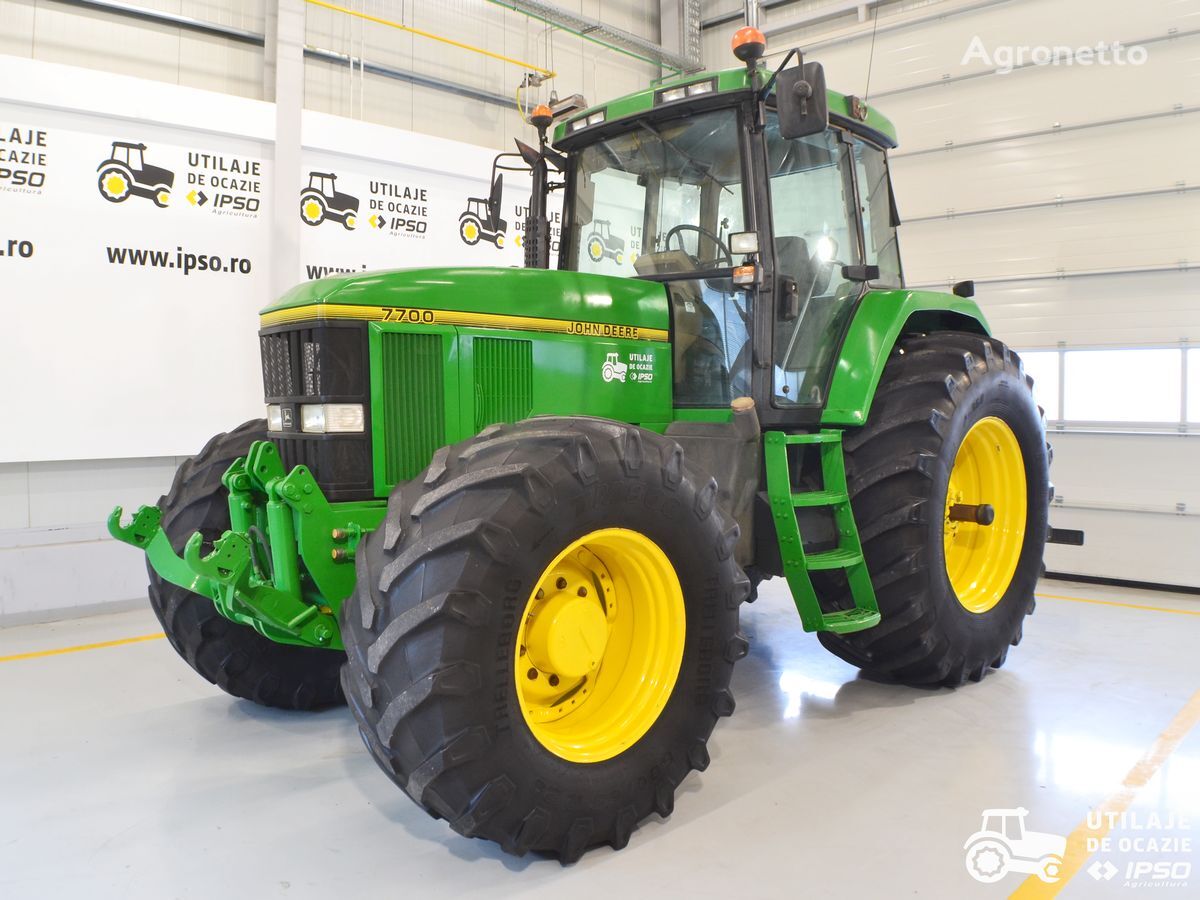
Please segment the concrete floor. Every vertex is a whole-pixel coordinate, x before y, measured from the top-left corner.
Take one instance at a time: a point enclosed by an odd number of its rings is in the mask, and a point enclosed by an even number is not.
[[[960,690],[922,691],[864,681],[801,630],[782,581],[775,580],[742,615],[752,650],[735,672],[736,715],[720,723],[710,744],[712,766],[682,784],[672,819],[643,824],[625,851],[594,850],[572,868],[544,858],[511,859],[491,844],[463,839],[429,818],[388,782],[365,753],[346,710],[309,715],[268,711],[228,697],[193,674],[161,639],[53,656],[0,660],[0,897],[9,898],[499,897],[768,897],[1002,897],[1020,888],[1026,876],[1012,873],[991,886],[971,881],[962,849],[987,807],[1027,807],[1029,829],[1066,835],[1082,822],[1089,808],[1116,796],[1140,759],[1149,783],[1128,787],[1139,823],[1125,822],[1111,837],[1187,837],[1191,852],[1100,852],[1085,863],[1112,860],[1120,873],[1106,882],[1081,871],[1062,888],[1067,897],[1129,895],[1123,876],[1129,860],[1197,863],[1200,823],[1200,728],[1187,731],[1200,713],[1200,598],[1051,582],[1006,668]],[[0,657],[158,632],[149,610],[0,631]],[[1184,828],[1138,832],[1151,812],[1191,817]],[[1188,885],[1159,890],[1154,896],[1197,896],[1200,871]],[[1161,611],[1060,599],[1080,598],[1158,607]]]

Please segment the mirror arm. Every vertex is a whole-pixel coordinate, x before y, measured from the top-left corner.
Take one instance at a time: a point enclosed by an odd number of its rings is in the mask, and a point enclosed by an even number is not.
[[[780,65],[776,68],[770,78],[760,92],[758,98],[761,102],[766,100],[775,84],[779,74],[787,65],[793,57],[800,54],[799,48],[792,48],[784,58]]]

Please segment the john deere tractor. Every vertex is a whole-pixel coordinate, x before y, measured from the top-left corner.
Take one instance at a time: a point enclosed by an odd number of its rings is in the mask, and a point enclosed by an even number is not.
[[[738,614],[765,577],[786,578],[801,621],[833,653],[874,676],[919,686],[957,686],[1003,664],[1030,611],[1048,530],[1048,457],[1042,418],[1018,356],[992,335],[966,284],[951,295],[905,288],[886,152],[897,144],[891,123],[857,99],[826,90],[821,66],[790,55],[774,73],[761,65],[762,35],[743,30],[734,41],[744,67],[683,77],[598,106],[535,110],[540,143],[518,149],[534,175],[522,268],[412,269],[328,278],[298,286],[262,312],[260,342],[267,416],[219,435],[181,467],[167,495],[125,524],[114,510],[110,531],[148,554],[151,603],[174,647],[196,671],[231,694],[271,706],[310,710],[348,701],[367,749],[390,778],[429,814],[517,854],[537,850],[571,862],[595,844],[622,848],[644,818],[670,815],[679,783],[710,764],[706,743],[718,719],[734,712],[730,674],[748,648]],[[597,221],[642,238],[633,267],[587,251]],[[546,196],[554,188],[563,194],[561,256],[550,270]]]

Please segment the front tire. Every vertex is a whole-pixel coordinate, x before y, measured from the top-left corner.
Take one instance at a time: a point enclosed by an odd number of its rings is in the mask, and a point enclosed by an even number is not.
[[[716,483],[687,464],[677,443],[633,426],[598,419],[541,418],[489,428],[471,440],[438,451],[424,475],[394,489],[384,523],[359,547],[356,590],[342,609],[342,630],[349,658],[342,681],[365,744],[385,773],[432,815],[447,819],[457,833],[497,841],[507,852],[543,851],[571,863],[597,843],[623,848],[637,824],[654,812],[670,815],[676,789],[688,772],[708,766],[706,742],[718,718],[734,710],[729,684],[733,664],[748,646],[737,630],[738,610],[750,587],[731,554],[738,533],[716,507]],[[601,598],[632,616],[605,633]],[[567,623],[557,633],[546,617]]]
[[[851,501],[882,616],[879,626],[849,635],[819,634],[820,642],[834,654],[872,674],[910,684],[958,686],[969,678],[976,681],[1005,662],[1008,648],[1021,640],[1025,616],[1032,613],[1047,531],[1049,476],[1044,424],[1018,357],[1001,342],[977,334],[942,332],[900,340],[886,366],[866,426],[845,433],[844,444]],[[825,578],[821,584],[839,609],[854,605],[843,580]],[[951,519],[981,505],[991,506],[995,519],[991,524]]]
[[[231,695],[266,706],[297,710],[315,710],[344,703],[338,675],[345,658],[341,652],[276,643],[248,627],[224,618],[209,599],[162,580],[149,564],[149,601],[172,646],[196,672]],[[199,530],[210,543],[229,528],[228,493],[219,480],[235,459],[246,454],[252,441],[266,439],[266,421],[259,418],[211,439],[201,452],[180,465],[168,494],[158,500],[162,515],[161,525],[175,551],[180,554],[190,535]]]

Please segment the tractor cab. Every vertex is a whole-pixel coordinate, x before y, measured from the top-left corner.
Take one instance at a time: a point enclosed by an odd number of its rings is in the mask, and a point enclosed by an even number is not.
[[[339,197],[336,187],[336,176],[332,173],[328,173],[310,172],[309,189],[320,194],[330,201],[334,201]]]
[[[896,145],[891,123],[856,99],[826,91],[819,64],[782,65],[774,75],[751,59],[748,68],[691,76],[582,113],[558,126],[554,148],[568,153],[560,268],[662,282],[668,294],[675,338],[673,375],[676,407],[724,408],[736,396],[753,396],[765,421],[815,421],[827,401],[835,362],[857,305],[868,289],[904,286],[895,234],[898,223],[885,152]],[[629,253],[613,253],[616,242],[628,243]],[[813,96],[798,100],[797,83]]]
[[[132,169],[139,171],[145,169],[144,158],[145,144],[137,144],[125,142],[113,142],[112,147],[111,160],[122,163]]]

